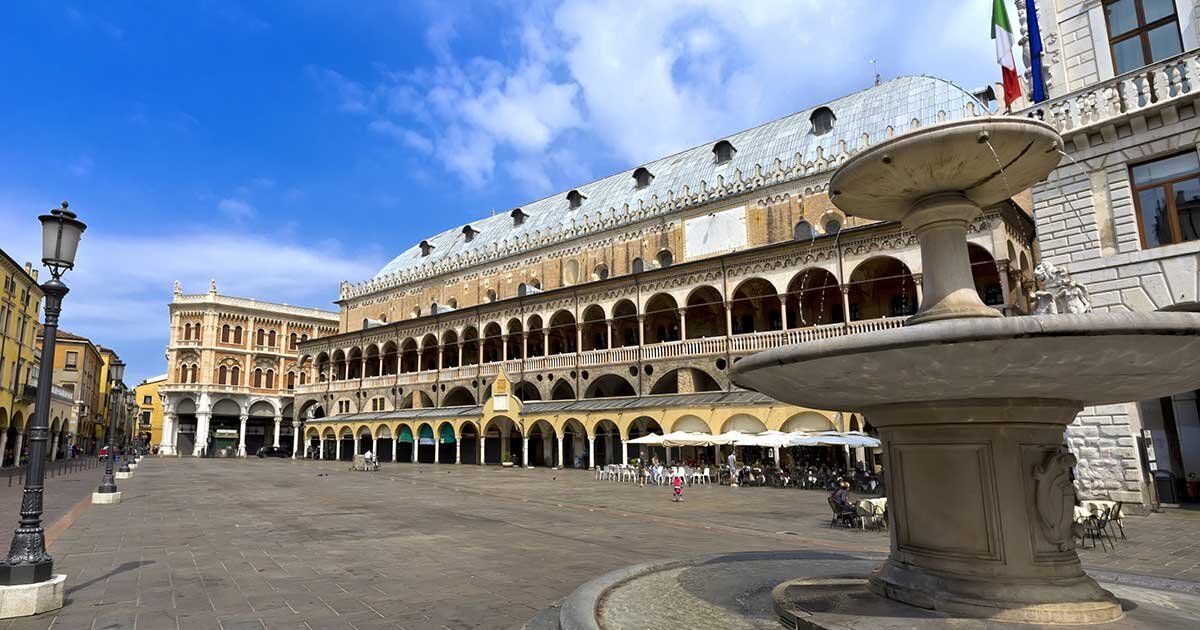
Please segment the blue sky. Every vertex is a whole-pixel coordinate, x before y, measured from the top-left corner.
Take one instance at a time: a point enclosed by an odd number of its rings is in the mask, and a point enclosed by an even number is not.
[[[333,309],[339,280],[364,281],[396,254],[430,234],[869,86],[874,58],[884,79],[903,74],[934,74],[973,88],[998,79],[989,27],[991,0],[682,1],[564,0],[557,2],[246,2],[206,0],[186,3],[98,2],[27,2],[7,6],[0,32],[0,246],[21,261],[37,256],[37,215],[66,198],[89,225],[65,305],[64,327],[115,348],[126,360],[131,383],[165,371],[167,307],[175,279],[189,292],[203,292],[213,277],[223,293]]]

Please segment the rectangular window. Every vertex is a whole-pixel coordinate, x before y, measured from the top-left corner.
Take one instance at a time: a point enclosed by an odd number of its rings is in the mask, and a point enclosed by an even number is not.
[[[1174,0],[1105,0],[1104,8],[1115,73],[1119,75],[1173,56],[1182,52],[1182,44]]]
[[[147,395],[143,397],[143,404],[146,405],[151,405],[152,403],[152,396],[148,395]]]
[[[64,369],[69,370],[78,370],[78,352],[72,351],[68,351],[66,354]]]
[[[1148,248],[1200,239],[1200,156],[1193,150],[1185,153],[1133,166],[1130,170],[1137,218],[1143,247]]]
[[[141,415],[141,423],[143,426],[147,426],[151,425],[151,412],[145,410]]]

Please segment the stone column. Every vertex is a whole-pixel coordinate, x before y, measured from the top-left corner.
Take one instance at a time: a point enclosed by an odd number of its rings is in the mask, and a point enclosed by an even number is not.
[[[508,359],[508,335],[501,335],[500,339],[502,347],[501,360],[506,362]]]
[[[292,459],[297,459],[300,451],[300,432],[299,428],[300,424],[299,421],[292,421],[293,433],[293,452]]]
[[[605,319],[606,329],[606,348],[611,350],[613,346],[612,343],[613,321],[612,319]]]
[[[24,437],[24,433],[23,430],[16,433],[13,452],[14,454],[14,466],[19,466],[21,461],[21,451],[23,447]],[[110,452],[109,457],[113,456]]]
[[[374,435],[372,437],[372,452],[377,459],[378,455],[378,437]]]
[[[788,327],[787,299],[786,294],[779,296],[781,312],[781,330],[787,331]]]
[[[59,433],[54,433],[51,440],[49,448],[48,456],[50,461],[55,461],[57,458],[57,449],[59,437]]]
[[[461,436],[456,439],[455,444],[455,464],[461,464]]]
[[[639,347],[644,346],[644,325],[645,317],[642,313],[637,316],[638,322],[638,343]]]
[[[206,451],[209,437],[210,412],[196,412],[197,422],[196,439],[194,447],[193,456],[198,457],[203,457]]]
[[[841,287],[843,311],[843,321],[846,323],[852,322],[851,317],[850,305],[848,297],[849,289],[848,285]]]
[[[237,457],[246,457],[245,438],[248,418],[248,414],[242,413],[239,418],[240,423],[239,430],[239,441],[237,449]]]
[[[731,301],[723,302],[725,314],[725,325],[726,331],[725,336],[728,337],[733,334],[732,325],[732,307],[733,305]]]
[[[282,418],[281,416],[275,416],[274,421],[273,447],[280,447],[281,426]]]
[[[435,432],[434,443],[434,463],[436,464],[440,463],[440,445],[438,442],[438,437]]]
[[[318,442],[318,460],[324,461],[325,457],[325,448],[323,436],[320,436]]]
[[[161,437],[159,447],[159,453],[164,456],[175,455],[175,434],[178,424],[178,416],[174,413],[166,413],[164,417]]]
[[[522,467],[528,467],[528,450],[529,442],[528,437],[522,435]]]
[[[457,345],[457,351],[458,357],[457,366],[461,367],[463,364],[463,345],[460,341]]]
[[[419,426],[417,432],[413,436],[411,459],[411,463],[415,464],[418,463],[419,443],[420,438],[419,435]]]
[[[564,468],[564,439],[562,435],[557,436],[557,449],[558,447],[557,456],[558,468]]]
[[[628,459],[627,440],[621,440],[621,463],[624,465],[628,465]]]
[[[392,462],[394,463],[398,462],[398,450],[401,443],[399,439],[399,435],[393,435]]]
[[[594,444],[594,436],[588,436],[588,451],[589,469],[595,469]]]
[[[916,293],[918,309],[923,302],[923,273],[910,274],[913,279]]]
[[[478,465],[484,465],[485,449],[485,434],[481,431],[478,438],[479,444],[479,454]]]
[[[686,329],[686,307],[682,307],[678,309],[680,317],[680,340],[687,340]]]
[[[342,441],[340,435],[335,437],[335,461],[341,461],[340,456],[342,447],[341,444]]]

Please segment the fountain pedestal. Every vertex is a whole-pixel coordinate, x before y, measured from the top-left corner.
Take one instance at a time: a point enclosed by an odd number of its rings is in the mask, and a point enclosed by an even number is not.
[[[1122,615],[1118,601],[1083,572],[1072,542],[1074,494],[1069,473],[1075,459],[1062,447],[1064,430],[1081,408],[1077,403],[1051,400],[992,401],[986,400],[941,403],[910,403],[867,408],[862,411],[877,428],[885,445],[884,464],[889,476],[892,554],[870,578],[871,591],[891,599],[956,615],[1011,621],[1050,623],[1091,623],[1114,620]]]

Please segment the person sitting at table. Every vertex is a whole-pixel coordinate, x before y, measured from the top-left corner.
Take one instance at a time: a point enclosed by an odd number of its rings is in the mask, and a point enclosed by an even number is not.
[[[850,484],[843,480],[832,494],[832,499],[839,508],[847,509],[851,507],[849,492]]]

